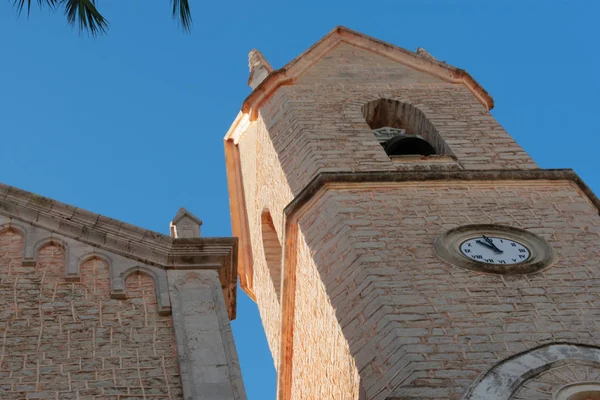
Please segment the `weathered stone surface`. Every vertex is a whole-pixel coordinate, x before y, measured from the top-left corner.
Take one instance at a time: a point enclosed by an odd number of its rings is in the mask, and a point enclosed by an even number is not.
[[[250,75],[248,81],[249,86],[253,89],[259,86],[269,73],[271,73],[273,70],[271,66],[264,57],[258,50],[254,49],[250,51],[248,56],[249,62]]]
[[[236,351],[217,271],[182,271],[172,270],[168,272],[169,286],[173,307],[173,317],[179,357],[184,396],[185,400],[245,400],[246,398]]]

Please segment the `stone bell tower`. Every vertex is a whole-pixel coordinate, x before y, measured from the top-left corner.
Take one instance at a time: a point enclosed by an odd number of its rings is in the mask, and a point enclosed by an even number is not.
[[[283,68],[274,70],[258,51],[250,52],[251,92],[225,138],[225,145],[233,231],[240,239],[238,270],[242,287],[258,304],[278,373],[278,399],[471,399],[600,399],[600,332],[598,324],[600,297],[600,202],[572,170],[542,170],[490,114],[493,98],[466,72],[437,60],[422,48],[413,53],[339,26]]]

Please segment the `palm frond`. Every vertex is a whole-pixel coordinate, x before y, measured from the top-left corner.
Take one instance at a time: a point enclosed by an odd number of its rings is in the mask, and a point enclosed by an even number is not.
[[[177,19],[181,22],[183,30],[188,32],[191,30],[192,20],[189,2],[189,0],[171,0],[173,8],[173,18]]]
[[[60,0],[61,3],[64,3],[65,13],[67,17],[68,23],[74,26],[78,26],[80,31],[86,30],[93,36],[106,33],[108,26],[108,22],[98,11],[95,6],[95,0]],[[55,0],[45,0],[48,1],[57,1]]]
[[[106,33],[108,26],[108,22],[99,12],[96,7],[96,0],[36,0],[40,8],[47,7],[54,11],[60,7],[64,7],[66,17],[69,24],[73,26],[78,26],[79,31],[86,31],[95,36]],[[171,0],[173,18],[179,20],[184,31],[190,31],[192,26],[192,19],[189,0]],[[26,6],[27,14],[30,15],[32,0],[7,0],[12,2],[19,16]]]
[[[26,3],[27,7],[27,14],[29,15],[30,13],[32,0],[13,0],[13,5],[16,9],[17,10],[17,14],[20,15]],[[54,10],[57,4],[58,0],[37,0],[38,5],[41,7],[45,6],[49,6],[52,10]]]

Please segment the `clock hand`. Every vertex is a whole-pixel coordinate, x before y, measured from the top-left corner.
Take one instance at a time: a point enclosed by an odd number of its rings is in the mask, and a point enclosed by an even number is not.
[[[498,248],[494,246],[479,240],[476,240],[476,243],[480,244],[489,248],[493,250],[497,253],[502,253],[502,251],[498,249]]]
[[[503,251],[501,250],[494,244],[492,239],[487,237],[484,235],[482,235],[483,239],[496,251],[500,253],[503,253]]]

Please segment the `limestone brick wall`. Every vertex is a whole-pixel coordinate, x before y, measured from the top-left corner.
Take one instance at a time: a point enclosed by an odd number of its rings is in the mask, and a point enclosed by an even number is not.
[[[171,316],[158,316],[153,279],[147,275],[133,274],[126,280],[127,300],[110,299],[108,266],[103,260],[92,258],[81,265],[81,282],[65,282],[65,251],[60,245],[51,243],[38,250],[36,266],[22,266],[23,240],[16,231],[6,230],[0,233],[0,338],[0,398],[8,400],[42,399],[165,400],[181,399],[182,395]]]
[[[281,302],[281,276],[282,248],[278,238],[277,232],[274,226],[271,215],[266,210],[261,217],[261,223],[262,227],[261,231],[263,248],[263,252],[271,281],[279,303]]]
[[[266,211],[270,214],[279,244],[283,245],[283,209],[292,200],[292,196],[265,126],[261,121],[257,121],[240,142],[241,164],[251,240],[253,258],[254,280],[254,288],[261,317],[273,358],[276,366],[278,361],[280,334],[280,304],[275,286],[280,284],[277,276],[272,276],[267,263],[262,235],[262,216]]]
[[[293,85],[280,87],[261,109],[258,124],[263,124],[269,132],[287,180],[295,195],[320,171],[335,171],[397,170],[395,166],[375,139],[363,116],[362,106],[373,100],[387,98],[409,103],[421,110],[434,126],[464,169],[525,169],[538,168],[534,162],[464,85],[446,83],[426,73],[413,70],[387,58],[375,55],[347,44],[341,44],[313,66]]]
[[[298,261],[293,346],[292,399],[359,399],[360,381],[358,371],[347,341],[338,321],[336,311],[330,300],[328,291],[322,279],[324,276],[312,259],[313,252],[301,233],[298,242]],[[335,218],[320,218],[314,213],[305,221],[304,225],[310,225],[320,231],[322,239],[327,240],[337,233],[344,235],[343,232],[336,232],[337,222]],[[344,253],[353,254],[352,248],[346,247]],[[317,217],[319,225],[313,226]]]
[[[337,341],[345,338],[368,399],[458,399],[480,374],[502,359],[544,343],[559,341],[600,345],[600,332],[597,325],[600,299],[600,271],[597,264],[600,257],[600,219],[598,212],[571,182],[507,182],[458,182],[377,184],[358,186],[332,184],[299,223],[306,249],[301,246],[298,262],[298,299],[296,303],[294,375],[309,388],[298,382],[295,390],[309,392],[312,379],[325,386],[339,376],[345,388],[353,387],[352,375],[343,366],[349,359]],[[558,263],[540,273],[524,276],[499,276],[464,270],[441,261],[434,252],[433,241],[448,229],[471,223],[504,224],[528,230],[548,239],[558,255]],[[341,336],[329,322],[336,319],[340,322]],[[331,355],[320,354],[320,349],[331,349]],[[322,394],[334,389],[320,388]],[[308,345],[311,354],[302,354]]]

